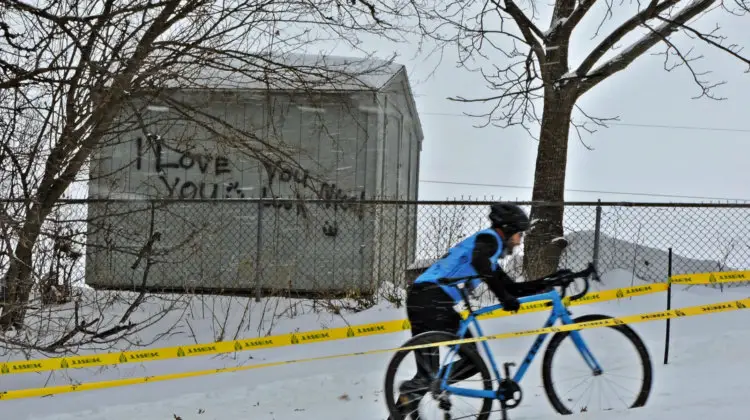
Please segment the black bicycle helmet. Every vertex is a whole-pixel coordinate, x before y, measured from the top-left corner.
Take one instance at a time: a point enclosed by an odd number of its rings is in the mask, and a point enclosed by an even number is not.
[[[526,231],[530,226],[530,220],[522,208],[515,204],[509,203],[497,203],[491,205],[489,217],[493,228],[499,228],[507,238],[519,232]]]

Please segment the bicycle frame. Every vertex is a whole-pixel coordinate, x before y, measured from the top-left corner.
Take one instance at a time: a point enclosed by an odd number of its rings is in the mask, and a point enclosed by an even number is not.
[[[574,323],[558,292],[554,290],[541,294],[524,297],[518,299],[520,303],[528,303],[549,300],[552,307],[550,315],[543,327],[551,327],[559,318],[564,325]],[[462,388],[448,385],[447,380],[450,376],[451,364],[441,364],[438,375],[441,379],[440,383],[441,389],[456,395],[477,398],[489,398],[502,400],[502,396],[494,390],[485,390]],[[459,338],[463,338],[471,324],[475,327],[478,337],[483,337],[483,332],[476,317],[497,310],[502,310],[502,304],[496,304],[473,311],[470,309],[469,314],[460,324],[457,334]],[[546,333],[538,335],[512,379],[517,383],[521,382],[548,334]],[[593,370],[602,370],[582,338],[579,331],[570,331],[569,333],[574,343],[584,359]],[[481,343],[486,353],[495,376],[500,381],[504,379],[491,352],[487,341],[482,341]]]

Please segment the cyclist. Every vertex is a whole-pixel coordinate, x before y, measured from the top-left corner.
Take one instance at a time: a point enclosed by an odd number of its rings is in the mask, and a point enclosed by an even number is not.
[[[541,293],[547,289],[538,281],[515,283],[498,264],[499,259],[509,254],[520,244],[523,234],[530,226],[529,218],[518,205],[507,203],[498,203],[490,206],[490,227],[477,232],[455,245],[440,259],[419,276],[409,288],[406,300],[407,315],[411,325],[412,336],[429,331],[443,331],[456,334],[462,316],[453,308],[463,300],[458,290],[454,287],[436,284],[438,279],[480,275],[482,278],[467,280],[467,291],[474,289],[483,280],[502,304],[504,310],[515,312],[520,306],[517,297]],[[430,370],[436,374],[439,364],[437,347],[415,350],[417,361],[417,375],[399,386],[400,395],[398,400],[399,410],[405,418],[410,413],[413,420],[418,420],[417,408],[419,401],[429,388]],[[465,380],[479,372],[472,366],[463,366],[460,359],[451,369],[451,382]],[[475,343],[463,344],[476,351]],[[466,337],[472,337],[471,332],[467,330]]]

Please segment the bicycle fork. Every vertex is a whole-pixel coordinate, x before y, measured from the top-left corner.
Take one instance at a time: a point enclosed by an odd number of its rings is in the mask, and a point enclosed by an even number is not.
[[[592,371],[594,376],[598,376],[603,373],[603,369],[598,362],[589,349],[578,330],[571,330],[568,334],[584,360]],[[562,309],[560,314],[558,316],[562,321],[564,325],[569,325],[575,323],[571,317],[571,313],[566,309]]]
[[[598,362],[593,355],[580,335],[579,331],[570,331],[570,337],[573,341],[580,353],[584,360],[592,370],[594,376],[598,376],[602,374],[603,370]]]

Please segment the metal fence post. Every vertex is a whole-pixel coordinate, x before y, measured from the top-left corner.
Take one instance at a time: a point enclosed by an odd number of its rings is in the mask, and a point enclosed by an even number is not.
[[[255,281],[256,285],[255,290],[255,301],[259,302],[261,298],[261,277],[262,273],[261,266],[261,252],[263,244],[262,226],[263,208],[263,201],[261,198],[258,202],[257,219],[256,255],[255,264],[256,268],[255,275]]]
[[[671,287],[672,265],[672,249],[671,246],[668,250],[668,273],[667,306],[667,311],[671,310]],[[668,360],[670,337],[670,320],[669,317],[666,321],[665,344],[664,359],[663,363],[668,365]]]
[[[602,210],[601,203],[601,199],[598,199],[598,203],[596,208],[595,227],[594,238],[593,261],[594,267],[598,269],[599,252],[600,244],[601,217]]]

